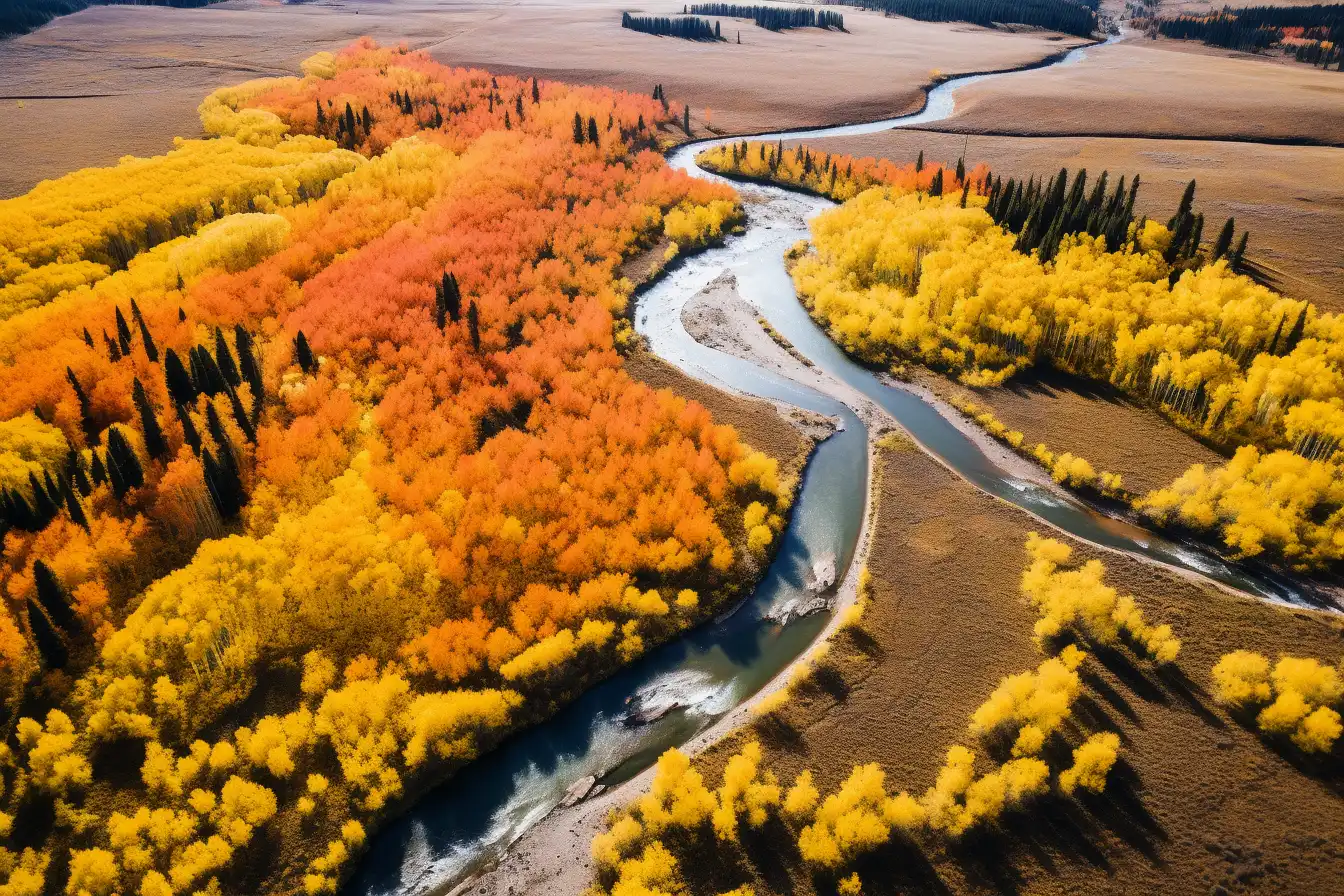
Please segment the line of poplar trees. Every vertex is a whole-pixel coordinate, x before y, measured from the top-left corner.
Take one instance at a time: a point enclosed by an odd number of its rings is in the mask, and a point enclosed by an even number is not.
[[[722,3],[696,3],[683,8],[688,14],[752,19],[757,26],[774,31],[779,31],[793,28],[816,27],[825,29],[844,30],[843,16],[839,13],[811,8],[786,8],[755,5],[745,5]]]
[[[94,5],[158,5],[179,8],[199,8],[221,0],[3,0],[0,4],[0,37],[20,35],[36,29],[57,17],[74,13]]]
[[[702,41],[714,41],[723,40],[718,23],[711,24],[708,20],[692,17],[659,17],[633,16],[627,12],[622,12],[622,27],[633,30],[660,36],[670,36],[684,39]]]
[[[1089,38],[1098,28],[1095,10],[1071,0],[851,0],[851,5],[924,21],[963,21],[990,27],[997,23],[1008,23],[1032,25],[1063,33]]]

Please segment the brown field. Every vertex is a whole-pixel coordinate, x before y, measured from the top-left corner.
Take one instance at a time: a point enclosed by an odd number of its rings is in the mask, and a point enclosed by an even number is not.
[[[1000,826],[949,846],[933,841],[891,847],[858,862],[866,893],[1193,894],[1197,893],[1335,893],[1344,870],[1344,800],[1339,799],[1337,767],[1329,781],[1263,741],[1214,704],[1204,690],[1212,663],[1233,646],[1335,658],[1343,645],[1340,621],[1322,614],[1287,610],[1221,592],[1126,558],[1103,554],[1111,584],[1135,594],[1146,613],[1171,623],[1185,642],[1177,673],[1158,675],[1119,651],[1091,656],[1074,719],[1087,727],[1120,731],[1123,762],[1113,770],[1106,795],[1079,800],[1051,797],[1004,817]],[[717,786],[723,763],[747,737],[760,737],[768,763],[787,784],[802,768],[811,768],[824,794],[846,777],[855,762],[878,761],[888,774],[888,788],[924,792],[953,742],[976,746],[964,729],[970,714],[1004,675],[1032,668],[1042,659],[1030,636],[1036,614],[1017,593],[1026,533],[1037,526],[1026,514],[977,492],[915,449],[885,450],[872,555],[873,599],[860,636],[839,634],[824,665],[774,720],[760,721],[700,755],[708,782]],[[798,866],[796,851],[777,826],[758,837],[746,854],[759,860],[683,868],[693,879],[709,876],[720,891],[751,876],[758,894],[829,892],[827,881]],[[1067,749],[1051,763],[1069,762]]]
[[[1190,42],[1133,40],[1091,50],[1082,62],[971,85],[958,94],[957,113],[939,128],[971,133],[1026,135],[1099,135],[1228,138],[1255,141],[1344,144],[1344,80],[1331,73],[1293,62],[1219,50]]]
[[[920,373],[919,381],[944,399],[957,392],[969,394],[974,402],[991,410],[1008,428],[1023,432],[1026,447],[1043,442],[1055,453],[1069,452],[1086,458],[1098,471],[1121,473],[1126,489],[1139,494],[1168,485],[1195,463],[1218,465],[1226,459],[1155,413],[1103,384],[1095,384],[1057,372],[1044,370],[1017,378],[1002,388],[970,390],[934,373]]]
[[[285,5],[265,0],[232,0],[200,10],[123,6],[90,8],[0,46],[0,97],[13,116],[0,150],[0,197],[19,195],[39,181],[83,166],[108,164],[125,155],[164,152],[173,136],[199,135],[195,106],[214,87],[257,77],[297,73],[299,61],[320,50],[335,50],[362,34],[427,49],[440,61],[646,92],[661,82],[671,100],[690,102],[697,134],[707,127],[736,132],[869,119],[917,108],[935,71],[950,73],[1007,68],[1034,62],[1077,42],[1051,34],[1011,34],[964,25],[922,23],[845,9],[848,34],[809,29],[778,33],[723,19],[726,37],[741,29],[743,43],[704,44],[637,33],[619,27],[622,9],[658,15],[681,10],[681,3],[656,3],[635,7],[612,0],[485,2],[478,0],[388,0],[358,4],[337,0]]]
[[[1235,216],[1239,229],[1250,228],[1248,257],[1270,273],[1272,286],[1292,297],[1310,300],[1327,310],[1344,311],[1344,296],[1338,285],[1344,281],[1344,252],[1340,251],[1340,235],[1344,233],[1344,149],[1223,142],[1118,138],[1023,138],[954,134],[917,130],[896,129],[870,135],[808,142],[827,151],[908,161],[923,149],[930,160],[953,161],[965,151],[968,164],[984,162],[1004,177],[1051,176],[1061,167],[1084,168],[1094,177],[1104,170],[1114,177],[1141,175],[1138,212],[1164,221],[1173,212],[1189,179],[1197,179],[1196,209],[1207,215],[1205,234],[1211,240],[1228,216]]]

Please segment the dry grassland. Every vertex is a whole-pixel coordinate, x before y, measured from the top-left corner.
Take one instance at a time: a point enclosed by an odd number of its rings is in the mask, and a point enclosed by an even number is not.
[[[59,19],[29,35],[0,43],[0,102],[9,107],[7,138],[0,142],[0,197],[21,194],[39,181],[84,166],[110,164],[122,155],[162,153],[173,136],[197,136],[196,104],[214,87],[257,77],[297,73],[299,62],[316,51],[338,49],[360,34],[429,50],[439,61],[647,92],[662,82],[670,99],[691,103],[694,130],[752,131],[877,118],[916,109],[936,72],[952,73],[1015,67],[1034,62],[1077,42],[1047,34],[1008,34],[965,25],[922,23],[846,9],[847,34],[808,28],[775,34],[748,23],[723,20],[724,33],[735,39],[740,26],[743,43],[705,44],[644,34],[620,28],[620,11],[633,8],[616,0],[526,0],[511,4],[473,0],[323,0],[302,4],[233,0],[199,10],[125,6],[96,7]],[[681,3],[655,3],[636,10],[648,14],[672,14]]]
[[[954,894],[1335,893],[1344,872],[1344,800],[1340,800],[1338,768],[1331,779],[1274,749],[1214,704],[1206,692],[1209,667],[1232,647],[1337,658],[1343,645],[1339,619],[1236,597],[1122,557],[1105,556],[1109,582],[1135,595],[1146,614],[1172,623],[1185,642],[1177,673],[1158,675],[1124,653],[1092,654],[1074,718],[1085,727],[1120,731],[1124,751],[1105,795],[1079,801],[1052,797],[1004,818],[999,829],[972,836],[955,845],[895,845],[858,862],[866,894],[950,893]],[[875,593],[860,636],[838,635],[825,665],[782,712],[783,724],[761,721],[706,752],[699,762],[716,786],[724,763],[746,737],[760,737],[770,766],[786,780],[810,767],[824,793],[837,785],[857,762],[880,761],[891,788],[923,793],[952,743],[975,744],[965,727],[970,714],[1004,675],[1035,667],[1041,658],[1030,636],[1035,615],[1017,591],[1027,531],[1040,526],[1019,510],[980,494],[915,449],[884,450],[871,569]],[[766,829],[748,851],[755,864],[695,868],[695,873],[719,883],[754,876],[758,894],[830,892],[800,864],[780,829]],[[1081,557],[1098,555],[1078,546]]]

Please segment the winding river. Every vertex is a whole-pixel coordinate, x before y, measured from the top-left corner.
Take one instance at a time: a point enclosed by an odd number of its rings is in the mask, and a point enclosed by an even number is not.
[[[369,853],[344,891],[350,895],[443,893],[503,853],[516,838],[559,805],[571,784],[591,774],[610,787],[639,774],[665,749],[685,743],[756,692],[809,647],[826,625],[826,614],[813,614],[783,625],[769,619],[770,610],[807,596],[806,577],[816,559],[833,556],[841,579],[855,554],[867,496],[867,432],[854,410],[786,377],[694,342],[681,325],[681,311],[688,300],[726,270],[735,274],[740,295],[818,367],[885,409],[931,454],[980,489],[1025,509],[1081,539],[1199,573],[1222,584],[1269,600],[1299,601],[1290,584],[1237,568],[1191,546],[1180,544],[1005,473],[931,405],[850,361],[811,320],[797,299],[783,264],[784,250],[807,235],[807,221],[833,203],[773,187],[733,183],[747,200],[748,224],[743,234],[683,262],[639,298],[635,324],[656,354],[702,381],[841,419],[842,429],[818,446],[808,466],[777,557],[749,599],[733,613],[651,653],[588,692],[544,724],[520,733],[422,800],[373,839]],[[1019,76],[1012,72],[956,78],[933,89],[920,113],[871,123],[763,135],[768,140],[854,135],[938,121],[952,115],[955,90],[984,79]],[[719,179],[694,165],[695,154],[727,140],[711,140],[679,147],[668,161],[697,177]],[[621,720],[634,707],[658,718],[647,724],[629,727]],[[1089,50],[1081,47],[1059,57],[1052,65],[1075,65]]]

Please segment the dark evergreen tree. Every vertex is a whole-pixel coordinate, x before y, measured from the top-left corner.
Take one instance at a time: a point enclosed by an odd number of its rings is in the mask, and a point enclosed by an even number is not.
[[[691,134],[691,127],[690,120],[689,103],[683,106],[683,129],[689,137]]]
[[[1230,251],[1235,231],[1235,218],[1229,217],[1219,234],[1214,244],[1212,251],[1212,257],[1215,261],[1225,256]]]
[[[70,480],[68,479],[63,482],[62,493],[67,511],[72,521],[86,530],[90,532],[90,526],[87,516],[74,488],[71,487]]]
[[[51,495],[44,484],[31,470],[29,476],[29,484],[33,495],[32,514],[36,529],[45,528],[56,516],[59,512],[59,506],[57,502],[59,495]]]
[[[44,666],[49,669],[63,669],[68,661],[68,651],[57,629],[39,606],[29,597],[27,604],[29,626]]]
[[[73,608],[73,603],[69,594],[46,563],[38,558],[33,565],[33,571],[35,590],[38,602],[54,624],[68,633],[76,635],[82,628],[81,623]]]
[[[587,134],[588,142],[595,146],[599,146],[599,135],[598,126],[595,118],[591,117],[588,120]]]
[[[475,302],[471,301],[469,304],[466,317],[473,350],[479,354],[481,345],[479,318],[479,313]]]
[[[120,351],[123,356],[130,353],[132,341],[132,335],[127,322],[119,306],[115,311],[116,329],[118,337],[118,343]]]
[[[228,391],[231,407],[235,420],[247,441],[255,445],[257,441],[256,430],[249,417],[236,390],[230,387]]]
[[[92,487],[81,456],[75,449],[71,448],[67,453],[66,466],[66,476],[74,485],[80,495],[87,496],[91,493]]]
[[[235,388],[242,384],[242,378],[221,328],[216,327],[215,334],[215,355],[216,365],[227,385]]]
[[[118,427],[109,428],[107,458],[107,470],[115,495],[120,499],[131,489],[140,487],[144,484],[143,468],[137,455]]]
[[[584,130],[582,118],[579,112],[575,111],[573,126],[573,139],[575,144],[583,145],[584,141]]]
[[[915,166],[916,173],[922,172],[924,165],[924,152],[921,150],[918,154]]]
[[[943,192],[944,180],[943,169],[939,168],[932,179],[929,191],[929,195],[935,197],[941,196]]]
[[[87,444],[91,446],[96,445],[99,440],[99,432],[98,427],[92,416],[91,404],[87,395],[71,367],[66,368],[67,379],[75,393],[81,416],[81,424]]]
[[[188,410],[185,405],[178,403],[176,407],[176,412],[184,434],[184,442],[199,456],[202,446],[202,441]]]
[[[313,354],[304,333],[300,330],[297,334],[294,343],[296,360],[304,372],[311,375],[317,372],[319,366],[316,358]]]
[[[166,460],[168,455],[168,446],[161,428],[141,381],[136,377],[133,382],[133,401],[139,413],[146,450],[151,457],[158,460]]]
[[[91,452],[91,467],[90,476],[94,485],[101,485],[107,483],[109,479],[104,462],[99,451],[95,450]]]
[[[156,344],[144,318],[133,299],[132,302],[132,310],[133,316],[137,323],[141,336],[144,349],[149,360],[154,363],[158,363],[159,355]]]
[[[109,357],[112,362],[116,363],[120,361],[122,357],[122,353],[116,341],[112,340],[104,329],[102,334],[104,342],[108,350]]]
[[[194,382],[175,351],[170,348],[165,352],[164,370],[167,389],[174,403],[189,405],[194,403],[197,394],[197,390]]]
[[[531,87],[532,93],[532,100],[533,104],[540,104],[540,95],[538,79],[533,75]]]

